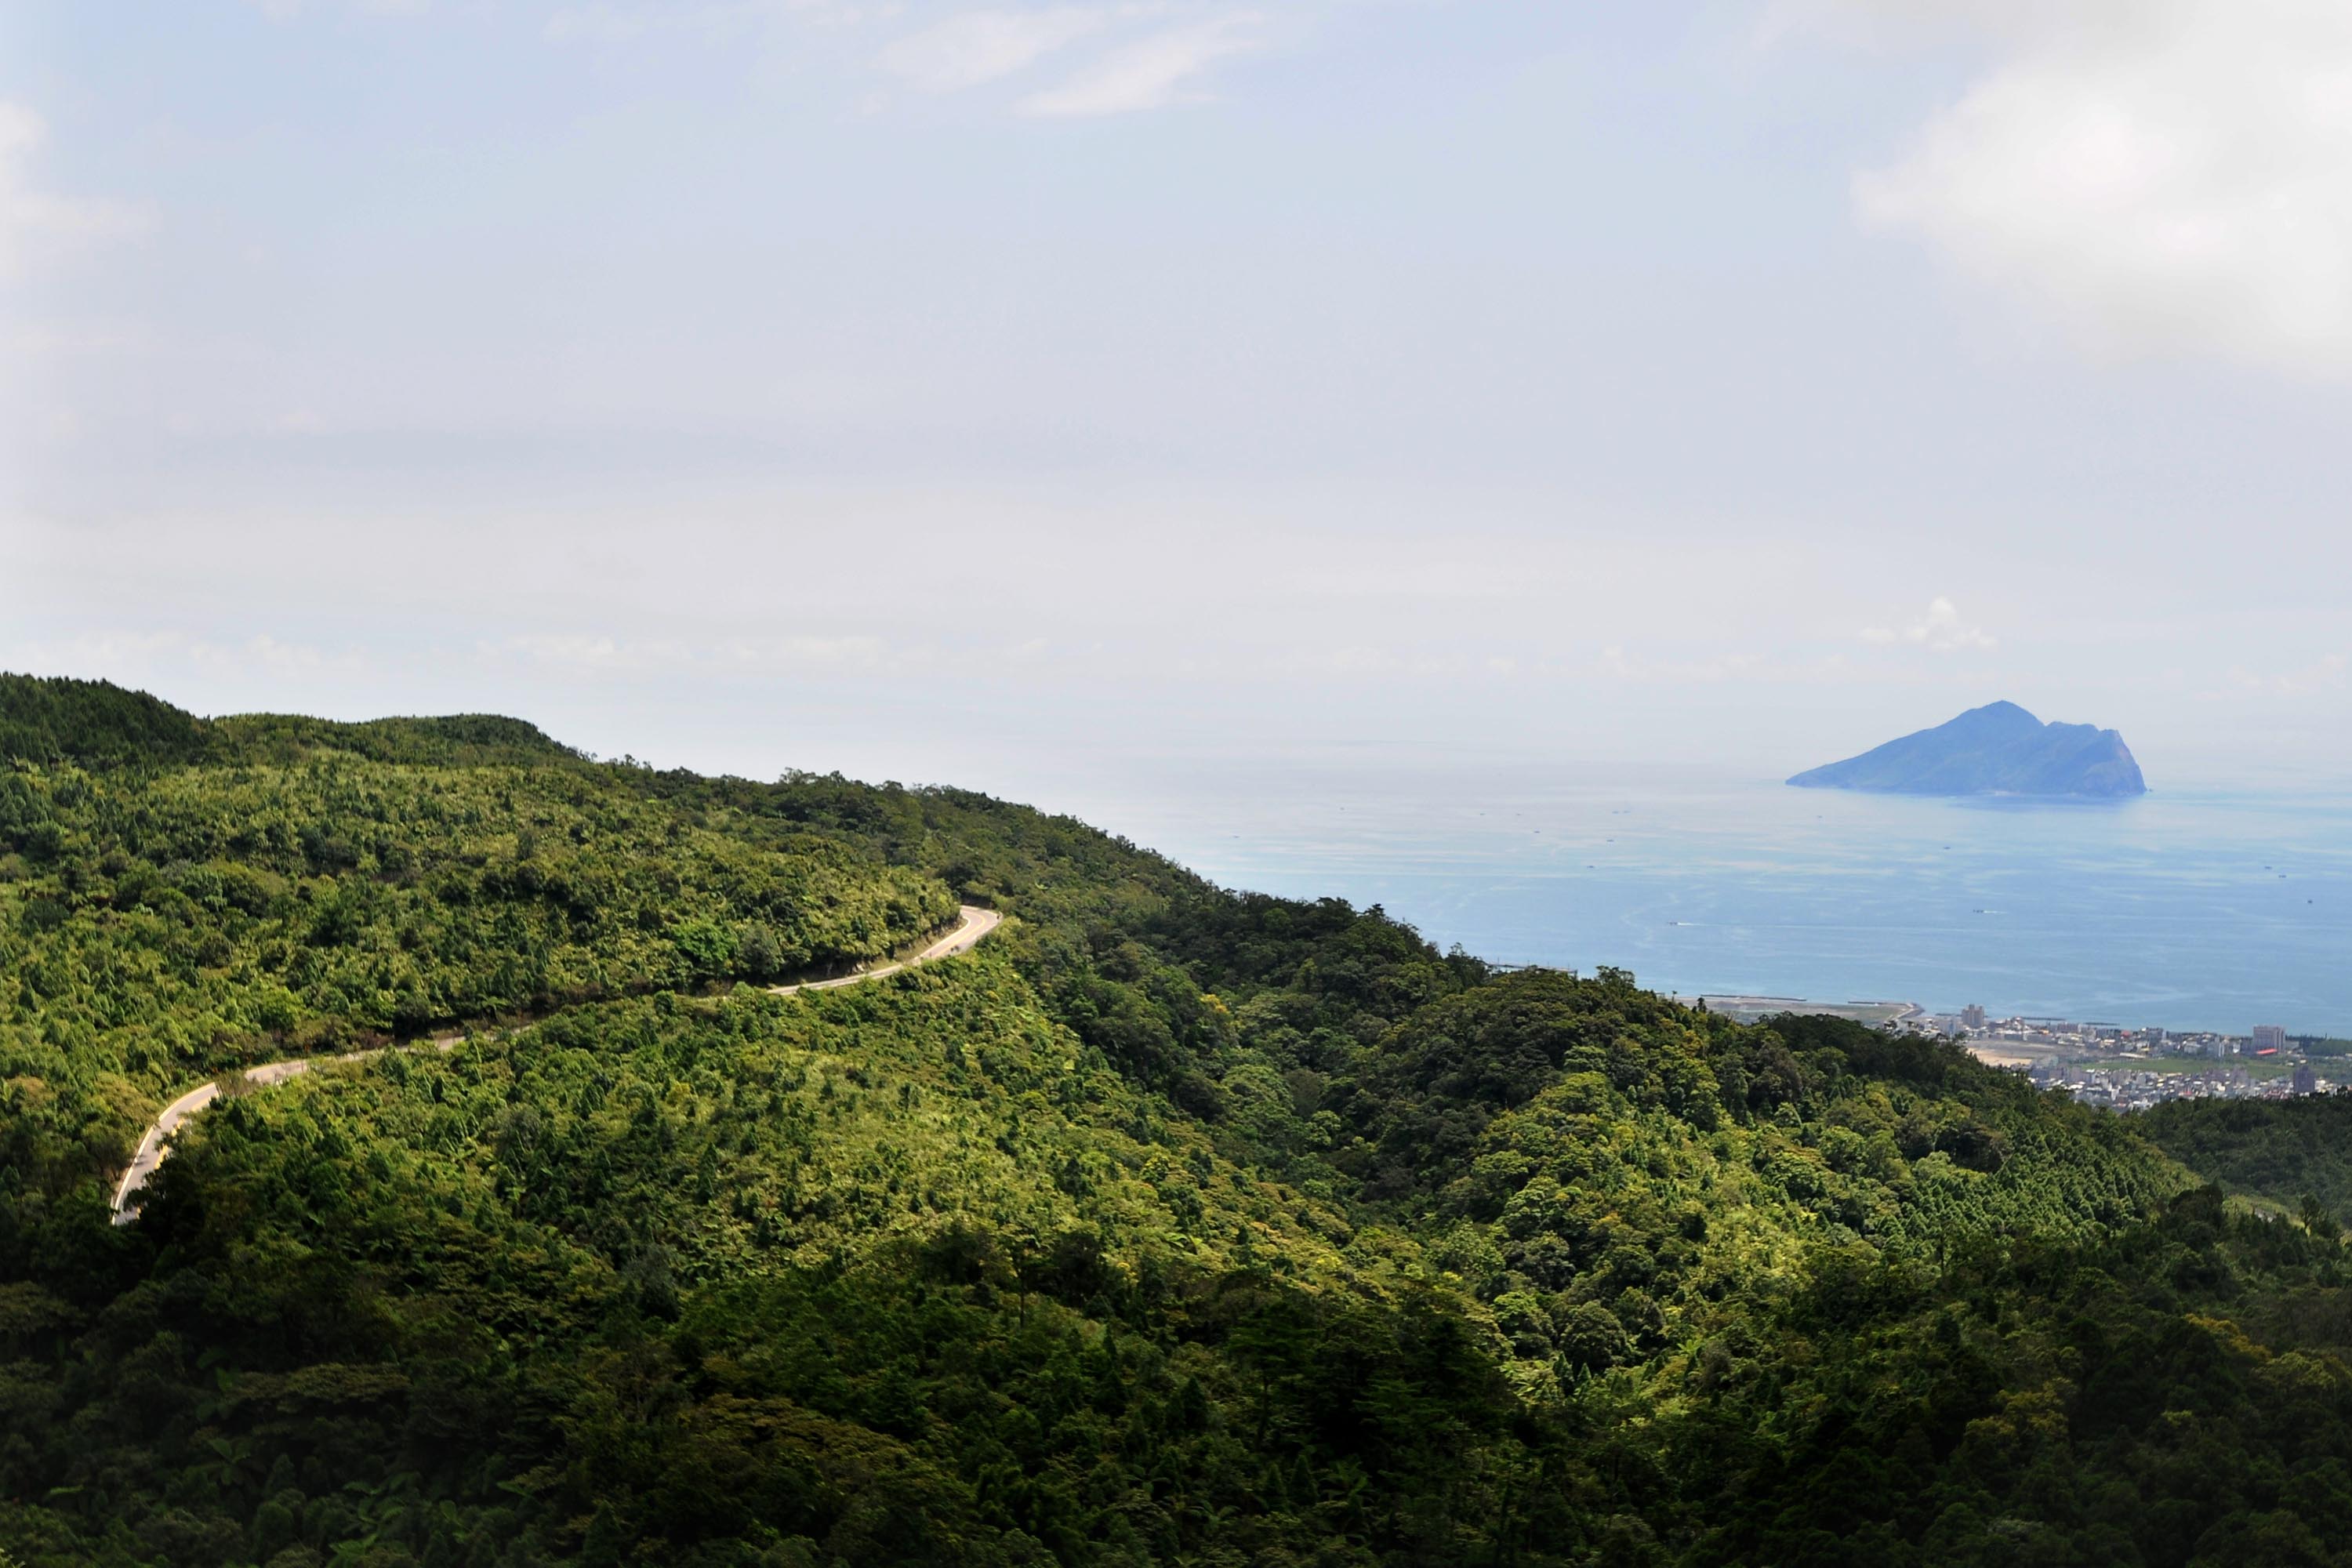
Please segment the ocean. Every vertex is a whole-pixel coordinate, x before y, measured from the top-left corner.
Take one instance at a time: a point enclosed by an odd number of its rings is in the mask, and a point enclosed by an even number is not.
[[[1415,769],[1370,767],[1168,773],[1096,816],[1226,886],[1381,905],[1434,941],[1500,963],[1625,967],[1645,986],[1686,994],[1771,994],[1824,1001],[1907,1000],[1940,1012],[1979,1002],[1994,1014],[2240,1033],[2262,1022],[2305,1033],[2352,1036],[2352,795],[2175,788],[2114,804],[1932,799],[1797,790],[1773,781],[1698,770]]]

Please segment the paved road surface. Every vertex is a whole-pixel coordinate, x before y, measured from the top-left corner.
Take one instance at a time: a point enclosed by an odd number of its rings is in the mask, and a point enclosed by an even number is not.
[[[262,1065],[205,1083],[168,1104],[146,1131],[112,1198],[113,1224],[126,1225],[138,1216],[137,1197],[169,1152],[171,1138],[188,1119],[216,1101],[226,1084],[241,1079],[247,1087],[264,1087],[309,1072],[315,1065],[359,1062],[382,1053],[373,1050],[323,1058],[295,1058]],[[923,963],[968,952],[1002,921],[999,912],[964,905],[957,928],[911,958],[833,979],[771,988],[775,994],[839,988],[893,974]],[[432,1043],[444,1052],[455,1047],[463,1035],[437,1036]]]

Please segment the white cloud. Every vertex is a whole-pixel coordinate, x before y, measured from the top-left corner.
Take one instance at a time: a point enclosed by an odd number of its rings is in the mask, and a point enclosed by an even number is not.
[[[1188,88],[1199,75],[1218,60],[1259,47],[1257,15],[1244,12],[1161,31],[1115,49],[1061,85],[1028,98],[1020,106],[1024,113],[1049,117],[1089,117],[1139,111],[1198,99],[1202,94]]]
[[[69,325],[55,322],[23,324],[0,340],[6,352],[26,361],[140,353],[154,346],[152,333],[142,328],[121,323]]]
[[[550,16],[542,27],[543,36],[551,42],[610,46],[630,42],[655,27],[657,20],[643,8],[604,3],[562,7]]]
[[[542,668],[576,675],[700,672],[749,674],[828,672],[887,673],[917,665],[919,658],[870,635],[842,636],[749,637],[710,641],[678,638],[618,638],[603,635],[542,634],[512,636],[502,642],[483,644],[480,651],[488,656],[509,655]]]
[[[0,651],[0,668],[108,679],[145,685],[163,684],[191,670],[279,676],[339,669],[347,673],[363,668],[366,660],[352,653],[331,653],[310,644],[287,642],[265,633],[229,642],[176,632],[110,628],[88,632],[59,642],[15,642]]]
[[[2232,685],[2242,691],[2301,697],[2343,686],[2347,671],[2352,669],[2352,658],[2335,653],[2297,668],[2274,672],[2259,672],[2242,666],[2234,667],[2228,673]]]
[[[375,16],[411,16],[423,14],[430,7],[431,0],[349,0],[349,9],[362,14]],[[247,0],[247,4],[270,21],[289,22],[299,19],[309,9],[309,0]]]
[[[63,196],[33,188],[25,167],[47,138],[47,126],[38,113],[20,104],[0,101],[0,275],[5,275],[36,249],[56,249],[142,234],[152,226],[152,216],[146,209],[128,203],[98,198]]]
[[[1951,598],[1938,596],[1930,603],[1923,618],[1903,626],[1869,628],[1860,634],[1864,642],[1878,646],[1912,646],[1940,653],[1973,649],[1990,649],[1997,646],[1996,640],[1980,627],[1966,622]]]
[[[938,6],[887,0],[575,0],[551,12],[541,31],[551,43],[622,47],[656,35],[688,34],[714,41],[784,26],[847,32],[884,26],[913,26],[869,58],[876,71],[918,91],[946,94],[1011,78],[1097,34],[1115,34],[1108,46],[1056,86],[1031,93],[1017,103],[1019,113],[1038,117],[1099,117],[1150,110],[1204,99],[1198,79],[1219,60],[1264,48],[1265,18],[1257,12],[1214,8],[1213,0],[1101,0],[1097,3],[986,5],[940,16]]]
[[[590,0],[556,8],[541,26],[541,36],[551,43],[606,47],[625,45],[657,34],[698,36],[709,40],[721,40],[794,22],[814,26],[844,26],[866,20],[877,10],[895,10],[888,3],[877,8],[842,0]]]
[[[1573,678],[1595,678],[1618,683],[1661,685],[1717,685],[1733,682],[1780,685],[1845,683],[1856,675],[1841,655],[1807,660],[1786,660],[1753,651],[1728,651],[1710,657],[1659,660],[1630,654],[1621,643],[1605,646],[1598,659],[1563,667],[1557,672]]]
[[[1993,40],[1998,58],[1889,165],[1858,175],[1853,196],[1865,226],[1922,238],[1968,275],[2020,296],[2104,352],[2193,352],[2306,374],[2352,373],[2352,8],[2338,0],[2112,0],[2034,7],[2002,0],[1946,0],[1896,7],[1888,0],[1846,0],[1832,8],[1847,18],[1958,21]]]
[[[876,62],[885,71],[922,90],[939,92],[974,87],[1020,71],[1044,57],[1102,27],[1108,17],[1098,9],[1065,6],[1035,10],[991,10],[964,13],[898,40],[883,50]]]

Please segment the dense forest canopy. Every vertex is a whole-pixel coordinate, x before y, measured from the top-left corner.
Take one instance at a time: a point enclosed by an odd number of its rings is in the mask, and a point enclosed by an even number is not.
[[[2185,1164],[2226,1188],[2299,1211],[2307,1207],[2338,1225],[2352,1225],[2352,1095],[2339,1093],[2279,1100],[2179,1100],[2154,1108],[2139,1119],[2143,1133]]]
[[[110,686],[8,679],[0,696],[0,1547],[27,1567],[994,1564],[2336,1563],[2352,1542],[2352,1286],[2335,1220],[2343,1179],[2313,1140],[2290,1170],[2263,1151],[2281,1123],[2134,1122],[2082,1109],[1944,1047],[1812,1017],[1741,1026],[1640,990],[1628,974],[1496,973],[1373,910],[1231,893],[1091,827],[973,795],[795,774],[770,784],[593,762],[511,721],[200,720]],[[225,1101],[193,1124],[134,1226],[110,1225],[107,1187],[163,1099],[227,1067],[361,1044],[385,1054]],[[977,952],[844,990],[780,996],[763,987],[900,950],[949,920],[960,898],[1010,917]],[[2318,1194],[2293,1215],[2226,1200],[2214,1179]]]

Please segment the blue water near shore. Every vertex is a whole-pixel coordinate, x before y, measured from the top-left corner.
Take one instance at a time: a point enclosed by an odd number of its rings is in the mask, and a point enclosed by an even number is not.
[[[1834,1000],[1906,1000],[1946,1011],[1973,1001],[2005,1014],[2242,1033],[2256,1022],[2352,1037],[2352,793],[2236,793],[2183,787],[2114,804],[1952,801],[1790,789],[1776,782],[1685,772],[1398,772],[1377,768],[1172,779],[1112,815],[1132,837],[1230,886],[1381,904],[1434,940],[1498,962],[1625,966],[1645,985],[1688,994],[1748,993]]]

